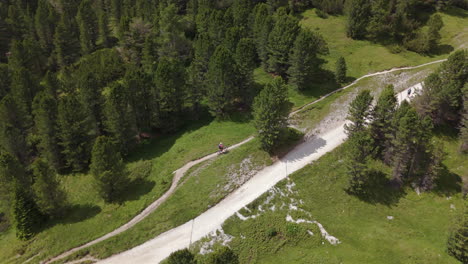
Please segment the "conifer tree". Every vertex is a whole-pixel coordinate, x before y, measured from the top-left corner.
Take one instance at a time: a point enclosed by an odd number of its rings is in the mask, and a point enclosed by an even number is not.
[[[181,18],[177,13],[177,8],[174,4],[170,4],[165,8],[161,9],[160,13],[159,26],[159,50],[159,57],[166,57],[176,59],[182,59],[182,61],[187,60],[190,50],[189,44],[184,34],[184,30]]]
[[[103,198],[105,202],[115,202],[119,200],[123,191],[128,183],[127,174],[120,154],[110,138],[103,136],[101,136],[96,139],[92,152],[92,157],[90,169],[91,169],[91,173],[95,179],[98,187],[99,195]]]
[[[78,11],[76,18],[79,30],[79,35],[81,50],[81,54],[85,55],[90,53],[94,51],[97,38],[98,34],[98,23],[96,15],[91,0],[82,0],[79,6]]]
[[[99,9],[97,17],[98,23],[98,37],[96,43],[98,45],[104,48],[106,48],[110,46],[110,42],[109,38],[110,36],[109,21],[108,16],[104,9],[105,8],[101,6]]]
[[[15,223],[16,237],[22,240],[27,240],[31,238],[35,233],[40,223],[42,218],[33,199],[31,194],[21,186],[16,186],[15,188],[13,204],[13,212]]]
[[[231,105],[232,101],[237,94],[238,83],[238,68],[230,52],[223,46],[218,46],[210,60],[209,67],[207,74],[207,96],[208,106],[212,115],[218,117],[222,117],[227,114]]]
[[[78,75],[77,86],[79,93],[81,104],[88,115],[94,127],[95,133],[102,134],[103,127],[102,120],[102,111],[103,99],[101,95],[101,87],[98,86],[99,84],[98,76],[93,72],[89,71]]]
[[[448,249],[448,253],[457,259],[462,263],[468,263],[468,199],[464,199],[463,212],[459,217],[456,222],[454,227],[453,227],[449,237],[447,245]]]
[[[40,91],[35,98],[33,104],[33,113],[36,132],[39,140],[38,147],[40,153],[55,170],[60,170],[62,166],[61,150],[58,144],[57,117],[58,113],[57,104],[55,97],[46,91]]]
[[[273,21],[271,16],[269,13],[269,9],[267,4],[263,3],[256,4],[254,11],[255,17],[253,25],[253,34],[256,45],[258,55],[264,69],[267,70],[268,68],[268,57],[269,59],[268,43],[269,35],[272,29],[273,25]]]
[[[343,57],[339,57],[336,63],[335,68],[335,78],[337,82],[337,83],[341,84],[345,82],[346,78],[346,74],[347,68],[345,60]]]
[[[0,80],[2,80],[0,83],[0,100],[9,93],[10,89],[10,73],[7,64],[0,64]]]
[[[190,252],[186,247],[185,249],[179,250],[172,253],[170,255],[167,260],[167,263],[170,264],[194,264],[198,263],[196,262],[194,254]]]
[[[109,88],[104,109],[105,115],[105,131],[111,135],[113,143],[119,148],[119,152],[125,155],[128,153],[132,146],[135,133],[133,122],[135,119],[131,117],[131,110],[127,100],[128,94],[124,86],[119,82],[114,82]]]
[[[184,69],[177,61],[164,58],[162,58],[159,62],[154,78],[156,87],[158,88],[159,110],[161,125],[162,128],[168,131],[174,131],[180,124],[181,101],[183,94],[185,82]]]
[[[54,38],[54,45],[55,49],[54,52],[56,59],[57,63],[60,67],[64,67],[75,61],[77,59],[79,50],[79,43],[76,41],[77,37],[75,26],[72,22],[71,18],[67,12],[63,12],[61,17],[55,29]]]
[[[299,90],[304,90],[313,77],[318,71],[321,62],[317,56],[324,53],[328,50],[325,41],[318,35],[308,30],[302,29],[299,32],[294,43],[294,47],[290,55],[289,60],[290,67],[288,71],[290,78],[290,83],[294,85]]]
[[[16,158],[11,154],[5,151],[0,151],[0,199],[8,204],[14,197],[15,187],[15,183],[26,188],[30,182],[30,180],[26,174],[24,168],[17,158]]]
[[[154,87],[152,77],[141,69],[135,66],[131,66],[126,72],[124,79],[124,83],[127,93],[129,96],[129,104],[131,105],[131,109],[134,114],[135,121],[136,125],[138,131],[150,129],[152,122],[152,115],[157,114],[158,110],[157,98],[152,97],[151,88]]]
[[[368,121],[371,111],[371,105],[373,98],[370,94],[370,90],[362,90],[351,103],[349,108],[349,112],[347,120],[351,121],[350,123],[345,125],[345,129],[348,136],[352,136],[355,133],[359,131],[364,131],[365,125]]]
[[[465,84],[464,88],[463,89],[463,95],[464,93],[463,102],[464,106],[461,119],[460,136],[461,145],[460,147],[460,151],[465,153],[468,152],[468,84]]]
[[[289,55],[294,44],[295,39],[297,34],[299,30],[299,27],[297,19],[291,15],[287,14],[286,9],[280,7],[275,14],[275,23],[268,37],[268,49],[269,55],[268,60],[269,70],[284,77],[289,66]]]
[[[53,7],[51,7],[47,0],[38,0],[38,7],[36,11],[34,19],[35,19],[35,25],[36,33],[39,39],[39,42],[43,50],[47,52],[48,55],[51,52],[53,44],[54,24],[58,21],[55,21],[57,15]]]
[[[10,94],[7,94],[0,102],[0,146],[7,151],[23,162],[27,161],[29,154],[29,147],[26,141],[27,129],[30,123],[30,120],[25,112],[17,104]]]
[[[255,99],[254,101],[253,108],[254,123],[259,135],[262,146],[265,150],[270,151],[274,148],[277,143],[281,131],[286,127],[289,103],[287,99],[287,88],[282,78],[278,77],[271,83],[267,84]]]
[[[350,177],[348,190],[356,194],[365,194],[365,186],[368,180],[369,173],[368,168],[368,163],[371,158],[372,153],[373,149],[373,140],[368,130],[364,129],[356,132],[350,136],[347,144],[348,148],[347,153],[347,161],[346,165],[348,173],[351,177]]]
[[[224,246],[216,250],[208,256],[207,264],[226,264],[228,263],[231,264],[239,264],[239,260],[237,255],[233,250],[226,246]]]
[[[257,63],[256,62],[257,55],[256,53],[255,44],[253,40],[249,38],[242,38],[238,43],[234,56],[234,58],[239,68],[240,77],[242,86],[238,88],[240,88],[240,94],[244,101],[246,103],[250,105],[254,95],[253,95],[255,91],[252,89],[253,77],[253,71],[255,68]]]
[[[66,194],[60,187],[59,181],[56,177],[56,172],[43,160],[39,158],[32,165],[32,170],[34,178],[34,182],[32,186],[34,194],[34,199],[40,212],[44,215],[53,218],[58,217],[62,215],[66,202]]]
[[[371,125],[371,134],[375,142],[378,147],[377,154],[381,155],[385,153],[389,148],[389,141],[391,137],[393,131],[392,126],[392,122],[396,109],[397,103],[397,99],[394,90],[393,85],[388,85],[382,92],[377,101],[376,105],[373,109],[371,115],[372,122]]]
[[[89,133],[91,131],[86,111],[84,111],[83,107],[74,94],[69,94],[59,99],[58,113],[59,137],[60,141],[59,143],[62,148],[62,153],[65,159],[66,165],[74,171],[82,171],[86,169],[90,158],[90,142],[92,139]]]
[[[350,3],[350,8],[348,16],[347,27],[347,36],[356,39],[361,39],[365,37],[366,33],[366,29],[368,25],[371,10],[369,0],[352,0]]]

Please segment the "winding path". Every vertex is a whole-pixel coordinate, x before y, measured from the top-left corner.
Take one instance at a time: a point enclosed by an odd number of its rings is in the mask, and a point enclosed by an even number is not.
[[[332,150],[343,142],[346,137],[345,133],[342,125],[318,136],[306,141],[295,148],[279,161],[259,172],[242,186],[229,195],[216,205],[194,219],[180,226],[170,230],[145,243],[127,251],[120,253],[98,263],[156,263],[164,259],[172,252],[186,247],[193,241],[197,241],[212,231],[220,227],[225,220],[246,205],[250,203],[287,176]],[[174,172],[175,174],[170,189],[131,220],[115,230],[105,235],[87,243],[69,250],[42,263],[47,264],[63,259],[78,251],[117,235],[129,229],[153,212],[176,190],[179,181],[187,170],[193,166],[202,162],[216,157],[218,153],[214,153],[188,163]],[[322,100],[335,93],[348,88],[365,78],[389,73],[397,71],[415,69],[447,60],[443,59],[415,66],[395,68],[362,76],[346,86],[329,93],[314,101],[304,105],[289,114],[289,118],[305,108]],[[254,137],[250,137],[230,147],[231,150],[251,141]],[[399,94],[399,98],[405,98],[405,91]]]

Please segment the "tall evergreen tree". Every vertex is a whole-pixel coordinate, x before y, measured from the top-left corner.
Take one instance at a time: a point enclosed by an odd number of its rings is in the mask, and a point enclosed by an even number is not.
[[[47,52],[48,55],[51,51],[53,46],[53,41],[54,27],[58,16],[55,11],[53,7],[45,0],[38,0],[38,7],[35,14],[35,25],[36,33],[39,39],[39,42],[43,50]]]
[[[370,90],[362,90],[351,103],[349,108],[349,112],[347,120],[351,121],[350,123],[345,125],[345,129],[348,136],[352,136],[355,133],[359,131],[363,131],[368,120],[370,116],[371,110],[371,105],[373,98],[370,94]]]
[[[256,44],[257,50],[258,55],[264,69],[267,70],[268,68],[268,57],[269,59],[268,43],[269,35],[272,29],[273,25],[273,21],[271,16],[269,12],[269,8],[267,4],[263,3],[258,3],[255,7],[254,11],[255,17],[253,25],[253,32],[254,40]]]
[[[74,94],[69,94],[59,99],[58,112],[59,138],[60,140],[59,145],[63,148],[62,152],[64,156],[66,164],[68,167],[75,171],[82,171],[86,169],[88,165],[90,157],[90,142],[92,138],[90,135],[90,127],[86,112]]]
[[[32,165],[32,170],[34,178],[34,182],[32,186],[34,194],[34,199],[40,212],[44,215],[52,218],[61,216],[63,212],[66,202],[66,194],[60,187],[59,181],[56,177],[56,172],[43,160],[39,158]]]
[[[295,39],[297,34],[299,30],[298,20],[294,17],[286,12],[286,8],[279,8],[275,15],[275,24],[268,37],[268,50],[269,54],[268,63],[270,71],[278,74],[284,77],[289,66],[289,55],[294,44]]]
[[[267,84],[255,99],[254,101],[253,108],[254,123],[259,135],[262,146],[265,150],[270,151],[275,147],[278,142],[279,134],[287,126],[287,117],[289,110],[289,104],[287,94],[287,87],[281,77],[276,77],[272,83]]]
[[[234,98],[237,94],[238,83],[238,67],[231,54],[224,46],[218,46],[210,60],[209,67],[207,74],[207,96],[208,106],[212,115],[219,117],[225,116],[228,112]]]
[[[79,74],[78,78],[77,83],[81,104],[84,108],[93,124],[94,128],[96,134],[102,134],[103,127],[102,116],[102,111],[103,99],[101,94],[103,90],[99,86],[98,76],[93,72],[86,72],[82,74]]]
[[[346,74],[347,68],[345,60],[343,57],[339,57],[336,63],[335,68],[335,77],[336,81],[340,84],[344,83],[346,80]]]
[[[448,241],[447,245],[448,249],[448,253],[457,259],[462,263],[468,263],[468,200],[465,199],[463,207],[463,213],[460,215],[451,231]]]
[[[347,161],[346,165],[348,173],[351,177],[350,177],[348,190],[356,194],[365,194],[365,186],[368,180],[369,173],[368,166],[368,162],[370,161],[373,150],[373,144],[374,142],[368,130],[364,129],[356,132],[349,138],[347,145],[348,146],[347,153]]]
[[[249,38],[243,38],[238,42],[234,56],[236,62],[239,67],[239,71],[241,80],[240,94],[242,97],[244,102],[250,105],[254,95],[253,85],[253,71],[255,68],[257,63],[256,62],[257,55],[256,53],[255,44],[253,40]]]
[[[127,173],[121,157],[115,145],[113,144],[111,139],[104,136],[101,136],[96,139],[92,152],[92,157],[90,169],[91,169],[91,173],[95,179],[99,190],[99,195],[103,198],[105,202],[115,202],[119,200],[123,191],[125,188],[128,181],[127,177]]]
[[[58,144],[57,117],[57,102],[54,96],[44,91],[42,91],[35,97],[33,105],[33,113],[36,132],[39,139],[38,148],[41,154],[54,169],[60,170],[62,166],[61,150]]]
[[[155,85],[158,89],[159,111],[161,124],[160,125],[162,128],[168,131],[174,131],[180,124],[181,103],[185,84],[185,78],[184,69],[180,63],[174,60],[169,60],[164,58],[159,61],[157,69],[154,77]]]
[[[460,138],[461,144],[460,148],[461,152],[465,152],[464,153],[468,152],[468,84],[465,84],[463,91],[464,97],[463,101],[464,105],[463,112],[461,113],[462,117],[461,117]]]
[[[375,141],[376,147],[378,145],[377,154],[386,156],[385,154],[389,147],[389,141],[391,137],[393,129],[392,126],[392,122],[396,109],[397,103],[397,99],[394,90],[393,85],[388,85],[390,86],[385,87],[380,96],[375,107],[373,109],[371,115],[372,122],[371,125],[371,135]],[[388,157],[384,159],[388,161]]]
[[[63,12],[61,17],[55,29],[54,38],[54,46],[55,48],[54,53],[57,63],[60,67],[64,67],[75,61],[77,59],[79,51],[79,43],[76,41],[77,37],[75,26],[72,22],[72,18],[68,14],[67,12]]]
[[[174,4],[170,4],[165,8],[161,9],[160,13],[159,26],[159,44],[160,48],[158,49],[160,57],[166,57],[176,59],[180,59],[183,61],[187,59],[189,55],[190,49],[189,43],[185,37],[184,32],[183,24],[179,15],[177,15],[177,8]]]
[[[289,59],[290,69],[289,67],[288,73],[290,77],[290,83],[294,85],[299,90],[304,90],[313,77],[318,72],[321,61],[318,57],[318,54],[326,53],[328,49],[324,40],[318,35],[308,30],[301,29],[297,36],[291,53]]]
[[[0,80],[2,80],[0,83],[0,100],[9,93],[10,89],[10,79],[11,79],[9,70],[7,64],[0,64]]]
[[[5,151],[0,151],[0,199],[8,206],[14,197],[15,185],[17,184],[26,188],[30,182],[30,180],[23,167],[19,160],[9,153]]]
[[[350,3],[350,8],[348,16],[347,27],[347,36],[356,39],[360,39],[364,38],[367,32],[366,29],[368,25],[369,21],[368,21],[371,14],[371,6],[368,0],[352,0]]]
[[[105,131],[110,134],[115,145],[119,147],[119,152],[126,156],[132,147],[135,134],[133,121],[136,119],[131,117],[133,113],[127,100],[128,96],[127,90],[125,88],[120,82],[114,82],[109,88],[104,109],[105,115]]]
[[[42,219],[42,217],[37,208],[36,204],[35,204],[31,194],[21,186],[16,186],[15,188],[13,204],[13,213],[15,222],[16,234],[17,238],[23,240],[27,240],[31,238],[35,233]]]
[[[80,4],[78,10],[76,18],[79,30],[79,36],[81,49],[81,53],[84,55],[91,53],[95,49],[96,41],[98,37],[98,22],[94,8],[91,0],[83,0]]]

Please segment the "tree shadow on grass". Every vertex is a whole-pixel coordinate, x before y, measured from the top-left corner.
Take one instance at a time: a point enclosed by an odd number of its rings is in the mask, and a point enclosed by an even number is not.
[[[101,212],[101,208],[100,207],[96,205],[86,204],[77,204],[79,205],[75,205],[69,206],[66,210],[66,217],[60,218],[62,219],[57,219],[58,224],[59,223],[66,224],[70,224],[80,222],[93,217]]]
[[[402,197],[406,194],[403,188],[396,184],[386,177],[386,176],[383,172],[376,170],[371,170],[368,176],[368,180],[363,186],[361,191],[357,193],[350,190],[349,189],[345,190],[348,194],[355,196],[361,200],[367,203],[374,204],[380,204],[385,205],[390,207],[397,204]]]
[[[149,181],[145,179],[139,178],[138,178],[131,181],[126,188],[126,190],[122,197],[121,202],[128,201],[132,201],[139,200],[140,197],[150,192],[154,187],[156,183],[153,181]]]
[[[444,45],[438,45],[436,48],[430,55],[439,55],[448,54],[454,51],[454,47],[450,45],[446,44],[442,44]]]
[[[453,195],[462,191],[462,180],[460,176],[452,172],[445,166],[443,166],[440,171],[440,175],[435,181],[435,187],[432,191],[441,196],[449,196]]]

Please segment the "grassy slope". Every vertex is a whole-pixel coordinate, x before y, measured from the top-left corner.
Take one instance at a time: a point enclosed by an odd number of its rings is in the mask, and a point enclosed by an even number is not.
[[[394,54],[385,46],[365,40],[355,40],[351,39],[346,36],[346,16],[330,16],[325,19],[319,18],[315,13],[314,9],[305,11],[302,15],[301,25],[306,28],[319,32],[327,42],[329,47],[329,54],[322,57],[326,62],[323,68],[334,73],[335,63],[341,55],[345,58],[347,65],[349,81],[372,72],[376,72],[396,67],[411,66],[417,65],[440,59],[446,58],[451,49],[466,48],[466,43],[468,40],[468,27],[466,27],[468,12],[461,9],[452,8],[447,11],[440,14],[444,22],[444,26],[440,32],[442,37],[441,42],[442,50],[440,54],[427,56],[418,54],[410,51],[404,51]],[[291,88],[290,91],[290,99],[296,108],[318,98],[323,95],[339,87],[338,85],[330,81],[324,83],[322,79],[319,83],[311,83],[310,87],[307,91],[300,93]],[[259,67],[254,73],[255,79],[260,83],[265,83],[273,78]]]
[[[305,204],[298,206],[312,214],[311,220],[318,220],[331,235],[335,236],[343,243],[334,246],[320,238],[320,234],[313,226],[301,224],[297,225],[285,222],[285,217],[291,211],[279,210],[263,214],[258,218],[242,221],[234,216],[223,226],[226,233],[236,237],[230,245],[241,255],[241,263],[395,263],[458,263],[445,252],[445,245],[452,218],[460,211],[462,200],[459,186],[445,185],[441,192],[417,194],[408,188],[401,197],[395,196],[389,198],[388,190],[380,189],[381,202],[369,203],[347,194],[344,190],[348,180],[343,161],[346,146],[342,146],[290,177],[296,184],[296,199],[302,199]],[[451,172],[459,176],[468,174],[468,156],[456,153],[457,142],[452,138],[448,139],[444,136],[439,136],[439,140],[444,140],[446,150],[449,154],[445,162]],[[273,227],[279,234],[271,238],[267,235]],[[296,226],[297,232],[293,235],[285,226]],[[307,236],[306,229],[312,230],[316,236]],[[276,202],[277,209],[283,201],[289,203],[288,199]],[[283,181],[277,185],[286,192]],[[389,170],[377,164],[384,172]],[[388,220],[386,216],[393,216],[394,220]],[[241,234],[249,239],[239,239]],[[259,204],[265,197],[253,203]],[[393,202],[383,202],[393,198]],[[458,209],[450,209],[452,204]]]
[[[182,132],[172,136],[157,138],[135,151],[135,155],[129,158],[128,169],[137,177],[141,177],[130,186],[126,200],[122,205],[105,204],[97,195],[94,190],[92,177],[88,174],[68,175],[62,177],[62,184],[69,194],[72,210],[66,218],[46,228],[30,241],[26,242],[18,241],[15,237],[14,230],[10,229],[6,232],[0,234],[0,262],[5,262],[8,258],[13,262],[21,262],[40,252],[44,256],[52,256],[97,237],[106,234],[126,222],[156,199],[169,188],[172,180],[172,172],[187,162],[216,151],[219,140],[228,145],[239,142],[255,132],[248,120],[240,121],[210,122],[204,122],[196,126],[191,126]],[[140,171],[147,171],[152,166],[152,172],[148,175],[138,175]],[[17,253],[26,252],[20,259],[14,257]]]

